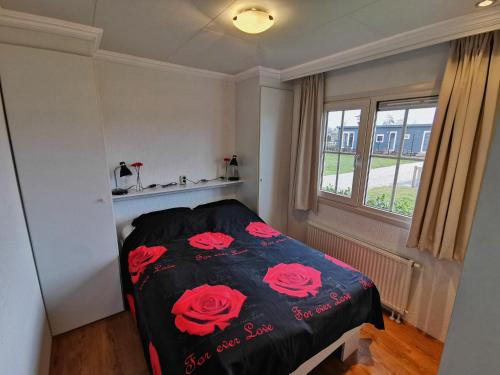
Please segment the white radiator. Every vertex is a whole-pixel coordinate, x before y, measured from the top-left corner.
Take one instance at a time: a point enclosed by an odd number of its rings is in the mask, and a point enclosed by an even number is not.
[[[403,315],[406,314],[413,269],[418,264],[413,261],[395,254],[389,251],[322,226],[309,221],[307,233],[307,244],[356,268],[373,280],[381,296],[382,304],[388,308]]]

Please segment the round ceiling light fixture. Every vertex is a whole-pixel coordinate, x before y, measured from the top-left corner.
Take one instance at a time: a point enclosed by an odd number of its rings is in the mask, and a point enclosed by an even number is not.
[[[484,0],[476,3],[476,7],[487,7],[492,5],[497,1],[495,0]]]
[[[245,33],[254,34],[262,33],[272,27],[274,23],[274,17],[265,11],[254,8],[249,9],[245,10],[236,16],[233,17],[233,22],[234,26]]]

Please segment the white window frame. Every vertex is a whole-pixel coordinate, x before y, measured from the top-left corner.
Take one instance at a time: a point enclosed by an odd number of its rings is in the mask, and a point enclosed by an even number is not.
[[[319,167],[318,197],[330,201],[338,202],[343,205],[351,205],[359,200],[359,191],[356,187],[360,185],[359,180],[361,175],[360,152],[364,146],[364,131],[358,128],[357,146],[355,152],[341,152],[343,139],[341,140],[339,152],[331,152],[335,154],[350,154],[354,155],[355,161],[355,171],[354,169],[351,197],[344,196],[339,194],[331,193],[321,190],[323,175],[324,156],[327,152],[324,149],[326,143],[327,113],[331,111],[346,111],[350,110],[361,109],[361,116],[358,124],[367,123],[370,105],[369,99],[356,100],[338,101],[325,103],[324,108],[324,113],[322,125],[320,148],[321,153]]]
[[[365,97],[363,94],[353,96],[351,101],[350,96],[332,97],[325,98],[324,114],[331,110],[346,110],[358,108],[362,108],[362,113],[359,124],[355,167],[352,192],[351,198],[327,192],[321,191],[323,164],[323,151],[326,126],[324,121],[321,134],[321,154],[319,168],[318,203],[324,204],[350,211],[370,218],[375,219],[408,229],[411,224],[412,218],[395,213],[372,208],[364,205],[365,192],[367,185],[370,151],[374,128],[374,124],[377,111],[377,103],[385,101],[417,98],[438,95],[438,91],[430,83],[427,89],[419,85],[367,93]]]
[[[423,153],[424,151],[423,149],[425,141],[425,137],[428,133],[430,136],[431,131],[423,131],[422,138],[421,146],[420,148],[420,152]],[[425,152],[427,152],[426,150]]]
[[[383,143],[384,141],[384,134],[376,134],[375,137],[376,137],[375,142],[378,143]],[[381,137],[380,141],[379,138],[379,137]]]

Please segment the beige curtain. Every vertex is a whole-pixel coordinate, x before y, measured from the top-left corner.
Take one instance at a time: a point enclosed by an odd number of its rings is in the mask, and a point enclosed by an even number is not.
[[[494,129],[494,118],[499,91],[500,63],[500,31],[453,40],[440,92],[438,108],[427,154],[407,245],[432,252],[437,258],[446,259],[463,260],[465,255],[485,167],[489,148]]]
[[[316,211],[317,207],[317,191],[318,169],[321,123],[324,101],[324,74],[319,74],[302,78],[295,96],[294,137],[292,137],[292,196],[293,208],[300,210],[311,210]]]

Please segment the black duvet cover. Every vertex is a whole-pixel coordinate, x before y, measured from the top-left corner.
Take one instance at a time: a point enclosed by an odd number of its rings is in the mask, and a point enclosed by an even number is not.
[[[133,222],[135,229],[126,240],[121,255],[122,278],[124,294],[138,325],[146,357],[153,375],[189,374],[289,374],[305,361],[338,339],[343,333],[365,322],[371,323],[382,330],[383,324],[379,294],[372,281],[356,270],[341,262],[280,233],[264,223],[257,215],[237,201],[229,200],[200,206],[195,209],[178,208],[142,215]]]

